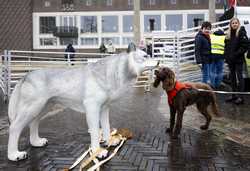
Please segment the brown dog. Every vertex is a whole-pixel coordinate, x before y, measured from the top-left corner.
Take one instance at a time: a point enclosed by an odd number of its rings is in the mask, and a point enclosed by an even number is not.
[[[215,115],[219,117],[219,114],[215,95],[212,91],[213,89],[208,85],[204,83],[184,82],[183,83],[176,81],[174,72],[170,69],[166,67],[165,67],[155,71],[156,77],[154,83],[154,87],[158,87],[161,81],[162,83],[162,87],[168,95],[168,100],[170,108],[170,128],[167,128],[166,131],[171,134],[173,138],[177,138],[181,131],[182,125],[183,114],[187,106],[194,104],[196,104],[197,108],[202,115],[206,117],[206,123],[199,128],[203,130],[208,129],[210,122],[212,118],[208,111],[208,107],[211,103],[212,110]],[[177,111],[177,120],[175,125],[175,117]],[[197,89],[203,89],[209,91],[200,91]],[[175,130],[174,127],[175,126]],[[174,128],[174,132],[173,131]]]

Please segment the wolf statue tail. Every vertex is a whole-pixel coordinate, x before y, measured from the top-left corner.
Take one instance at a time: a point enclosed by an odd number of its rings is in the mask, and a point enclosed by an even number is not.
[[[21,80],[21,81],[17,83],[12,93],[9,101],[8,110],[9,121],[10,123],[16,118],[18,107],[19,98],[20,94],[20,90],[22,86],[23,80]]]

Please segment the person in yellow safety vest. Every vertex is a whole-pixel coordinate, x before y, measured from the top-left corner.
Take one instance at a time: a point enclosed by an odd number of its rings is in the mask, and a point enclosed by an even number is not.
[[[215,89],[218,89],[220,86],[223,79],[223,75],[224,59],[225,38],[224,30],[221,28],[217,28],[217,29],[214,33],[210,35],[211,43],[211,55],[212,61],[210,71],[211,86]]]

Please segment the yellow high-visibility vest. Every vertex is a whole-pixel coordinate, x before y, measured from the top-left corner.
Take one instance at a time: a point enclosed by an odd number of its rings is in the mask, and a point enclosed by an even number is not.
[[[212,34],[210,35],[211,41],[211,53],[214,54],[222,54],[220,55],[224,54],[225,40],[225,35],[216,35]]]

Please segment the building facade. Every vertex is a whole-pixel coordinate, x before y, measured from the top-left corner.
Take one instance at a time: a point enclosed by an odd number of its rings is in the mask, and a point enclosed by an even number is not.
[[[65,48],[68,43],[72,43],[76,49],[82,49],[92,51],[98,49],[101,43],[107,43],[110,39],[117,48],[126,48],[128,44],[133,38],[133,0],[24,0],[20,1],[16,0],[7,1],[1,0],[5,5],[5,7],[1,6],[3,9],[1,16],[7,14],[4,18],[15,18],[16,23],[20,23],[20,26],[16,24],[11,25],[7,20],[3,24],[8,32],[0,42],[1,48],[16,49],[24,50],[25,49],[35,50],[46,49],[56,49],[60,50]],[[140,24],[141,37],[147,36],[153,28],[153,30],[173,30],[177,31],[183,29],[191,28],[205,20],[208,20],[208,0],[141,0]],[[216,0],[216,12],[218,17],[223,14],[223,0]],[[11,8],[7,7],[16,5],[22,4],[23,8],[9,11]],[[244,5],[250,5],[250,0],[241,2]],[[7,39],[9,43],[4,45]],[[149,22],[153,20],[153,24]],[[12,41],[15,46],[12,46]],[[16,15],[15,17],[11,15]],[[5,34],[1,32],[0,34]]]

